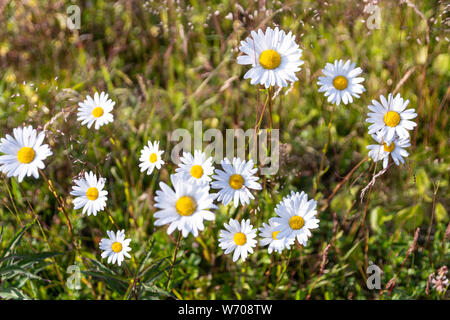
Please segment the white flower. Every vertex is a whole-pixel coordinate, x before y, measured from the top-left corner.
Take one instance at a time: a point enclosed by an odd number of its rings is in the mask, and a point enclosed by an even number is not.
[[[410,142],[409,137],[403,138],[399,138],[397,135],[394,139],[390,144],[383,142],[383,137],[372,134],[373,139],[377,141],[378,144],[366,146],[370,150],[368,155],[376,162],[382,160],[383,160],[383,168],[387,168],[389,161],[389,154],[397,166],[401,163],[405,163],[403,158],[409,157],[409,153],[404,149],[411,146]]]
[[[339,105],[341,101],[345,104],[352,103],[353,101],[353,97],[359,98],[361,93],[365,91],[364,87],[360,83],[364,81],[364,78],[358,77],[362,72],[361,68],[355,68],[356,64],[348,60],[344,64],[344,60],[335,60],[334,64],[328,63],[322,71],[325,76],[319,77],[318,85],[320,85],[319,92],[325,92],[325,97],[328,97],[328,102]]]
[[[213,181],[211,185],[213,189],[220,189],[217,200],[222,202],[225,206],[234,198],[234,206],[237,207],[239,202],[243,205],[250,203],[250,199],[254,199],[254,198],[249,189],[261,190],[262,188],[258,182],[258,177],[254,176],[257,171],[252,160],[247,161],[234,157],[232,165],[230,161],[226,158],[220,162],[224,171],[216,169],[213,177],[217,181]]]
[[[212,180],[210,176],[213,174],[214,170],[212,163],[212,157],[206,158],[206,154],[201,152],[200,150],[195,150],[194,156],[188,152],[184,152],[182,157],[180,159],[181,162],[176,170],[177,174],[182,176],[190,182],[193,183],[207,183]]]
[[[269,220],[269,224],[263,222],[263,227],[259,227],[260,235],[262,238],[260,241],[260,245],[264,246],[268,245],[268,252],[270,255],[273,251],[281,253],[285,249],[289,249],[292,244],[294,244],[295,240],[294,238],[286,238],[288,237],[280,238],[279,236],[280,230],[277,223],[273,221]]]
[[[285,31],[279,30],[277,26],[273,31],[269,26],[264,34],[260,28],[257,33],[253,30],[250,35],[252,36],[241,42],[240,50],[245,54],[237,58],[238,64],[247,65],[252,65],[252,68],[244,75],[244,79],[251,78],[251,85],[260,84],[268,88],[275,85],[282,87],[286,87],[288,82],[294,82],[298,80],[295,73],[301,70],[300,65],[304,64],[301,59],[302,51],[295,42],[295,36],[290,32],[286,35]]]
[[[38,169],[44,169],[45,167],[43,160],[53,154],[47,144],[42,144],[45,137],[45,133],[41,132],[37,135],[37,131],[30,126],[23,128],[20,127],[13,129],[13,137],[7,134],[5,138],[1,138],[0,147],[0,152],[4,153],[5,155],[0,156],[0,171],[4,173],[9,177],[13,176],[18,177],[18,181],[21,182],[25,176],[29,176],[33,175],[34,178],[39,178],[39,174]]]
[[[74,205],[74,209],[83,208],[83,214],[87,213],[88,216],[92,214],[96,216],[98,212],[104,210],[106,204],[108,191],[102,189],[105,187],[106,178],[99,177],[97,181],[97,176],[92,172],[85,172],[85,178],[78,179],[74,181],[75,185],[70,193],[72,195],[77,197],[73,200]]]
[[[190,232],[196,237],[198,236],[198,230],[202,231],[204,228],[203,220],[211,221],[215,219],[215,215],[208,210],[217,208],[213,203],[215,197],[209,193],[209,184],[196,185],[179,176],[172,175],[170,176],[174,190],[172,190],[165,182],[160,182],[160,186],[161,190],[156,191],[155,207],[161,209],[154,214],[156,226],[170,224],[166,232],[170,234],[176,229],[182,232],[183,237],[187,237]]]
[[[120,230],[122,231],[117,231],[117,235],[112,231],[106,231],[109,238],[103,238],[100,243],[100,249],[104,251],[101,255],[102,259],[108,257],[108,263],[112,263],[114,264],[117,260],[117,263],[120,267],[125,255],[125,257],[130,258],[130,254],[128,252],[132,250],[129,246],[131,239],[125,239],[125,230]]]
[[[141,168],[140,171],[143,172],[147,169],[147,174],[150,175],[155,167],[159,170],[165,163],[160,156],[165,152],[163,150],[159,150],[159,141],[155,141],[153,144],[151,141],[148,141],[148,146],[145,146],[141,151],[140,162],[139,167]]]
[[[89,129],[95,121],[95,129],[97,130],[103,125],[109,123],[113,121],[113,116],[111,112],[115,104],[112,100],[108,99],[108,94],[101,92],[100,96],[96,91],[93,99],[88,95],[83,102],[78,103],[79,106],[77,115],[78,117],[78,121],[82,121],[81,123],[82,125],[86,124]]]
[[[288,238],[296,238],[301,245],[306,246],[308,238],[311,234],[310,229],[318,228],[319,221],[315,216],[317,213],[316,208],[317,202],[312,199],[308,201],[308,196],[305,192],[297,193],[292,192],[291,195],[286,197],[276,206],[275,211],[278,216],[270,219],[273,223],[279,223],[277,227],[281,231],[278,235],[279,238],[287,237]]]
[[[369,118],[365,121],[373,124],[369,126],[369,134],[375,133],[383,136],[385,142],[390,143],[394,138],[396,133],[401,138],[409,137],[408,130],[412,130],[416,125],[416,123],[409,120],[418,117],[414,109],[405,110],[410,101],[408,100],[404,101],[398,93],[394,98],[392,94],[389,94],[387,101],[383,95],[380,95],[381,105],[377,100],[372,100],[373,105],[369,105],[369,109],[374,113],[368,113]]]
[[[225,223],[224,225],[226,230],[220,230],[219,246],[224,250],[225,250],[224,254],[228,254],[234,251],[233,258],[233,262],[237,261],[241,257],[243,261],[245,261],[249,253],[253,253],[253,247],[255,247],[257,243],[255,239],[257,230],[250,224],[250,220],[244,220],[240,222],[234,219],[230,219],[229,224]]]

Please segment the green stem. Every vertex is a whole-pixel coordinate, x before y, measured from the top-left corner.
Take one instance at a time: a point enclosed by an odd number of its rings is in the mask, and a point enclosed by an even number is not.
[[[170,267],[169,272],[168,278],[166,284],[166,288],[167,290],[170,282],[170,280],[172,275],[173,267],[176,261],[176,257],[179,247],[179,246],[181,239],[182,235],[181,231],[179,231],[179,235],[177,240],[176,245],[174,252],[173,259]]]

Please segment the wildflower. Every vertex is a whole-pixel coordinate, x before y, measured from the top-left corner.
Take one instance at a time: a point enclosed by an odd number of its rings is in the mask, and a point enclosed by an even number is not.
[[[269,27],[264,34],[260,28],[258,32],[252,31],[250,36],[245,41],[241,41],[240,51],[245,53],[237,58],[238,64],[247,65],[252,65],[252,68],[244,75],[244,79],[251,78],[251,85],[260,84],[268,88],[275,85],[282,87],[286,87],[289,82],[294,82],[298,80],[294,73],[301,70],[300,65],[304,64],[301,59],[302,51],[295,42],[295,36],[290,32],[286,35],[285,31],[279,30],[277,26],[274,30]]]
[[[221,163],[223,170],[216,169],[213,177],[217,181],[213,181],[211,185],[213,189],[219,189],[217,200],[222,202],[224,205],[228,205],[234,199],[234,206],[237,207],[240,201],[241,205],[249,204],[250,200],[254,198],[249,189],[259,190],[263,189],[258,182],[258,177],[254,176],[258,168],[253,168],[254,164],[252,160],[246,161],[235,157],[232,164],[226,157]]]
[[[260,241],[260,245],[264,246],[268,245],[268,253],[270,254],[274,251],[280,253],[285,249],[289,249],[292,244],[294,244],[295,240],[294,238],[279,237],[280,230],[279,232],[278,224],[273,221],[269,221],[269,224],[263,222],[263,227],[259,227],[260,235],[262,238]]]
[[[130,254],[128,252],[132,250],[129,246],[131,239],[125,239],[125,230],[120,230],[116,234],[112,231],[106,231],[109,238],[103,238],[100,243],[100,249],[104,251],[101,255],[102,259],[108,257],[108,262],[113,264],[117,262],[120,267],[124,257],[131,258]]]
[[[308,239],[311,235],[310,229],[318,228],[319,221],[315,216],[317,213],[316,208],[317,202],[312,199],[308,201],[308,197],[304,192],[298,193],[291,192],[291,195],[286,197],[276,206],[275,211],[278,216],[270,219],[271,223],[279,223],[277,227],[280,232],[276,237],[283,238],[296,238],[301,245],[306,246]]]
[[[253,253],[253,247],[255,247],[257,243],[255,239],[257,230],[253,228],[251,224],[249,219],[241,221],[241,223],[237,220],[233,219],[229,219],[229,224],[225,223],[225,230],[220,230],[219,246],[225,250],[224,254],[228,254],[234,251],[233,256],[233,262],[235,262],[241,257],[243,261],[245,261],[249,253]]]
[[[78,119],[82,125],[86,124],[89,129],[95,122],[95,129],[98,130],[102,126],[113,121],[113,116],[111,112],[115,104],[111,99],[108,99],[108,95],[102,91],[100,95],[96,92],[93,99],[88,95],[84,101],[79,103],[78,114],[77,112]]]
[[[370,150],[368,155],[376,162],[382,160],[383,160],[383,168],[387,168],[389,161],[389,155],[397,166],[401,163],[404,163],[404,158],[408,157],[409,153],[404,149],[411,146],[410,142],[409,137],[403,138],[399,138],[397,135],[392,142],[388,144],[389,143],[384,142],[382,137],[374,134],[372,134],[373,139],[379,144],[372,145],[366,146]]]
[[[318,85],[320,85],[319,92],[325,92],[325,97],[328,97],[328,102],[339,105],[341,101],[345,104],[352,103],[353,101],[353,97],[359,98],[361,93],[366,91],[361,83],[365,80],[361,77],[357,77],[363,72],[361,68],[355,68],[356,64],[348,60],[344,64],[344,60],[335,60],[333,64],[327,63],[324,69],[322,69],[324,76],[319,77]]]
[[[368,114],[369,118],[365,121],[373,124],[369,126],[369,134],[375,133],[382,136],[384,140],[384,142],[389,143],[394,139],[396,134],[401,138],[405,138],[409,137],[408,130],[412,130],[417,124],[409,119],[415,119],[417,116],[414,109],[405,110],[410,101],[408,100],[404,101],[398,93],[394,98],[392,94],[388,94],[388,101],[382,94],[380,97],[381,105],[377,100],[372,100],[372,105],[369,105],[369,109],[374,112]]]
[[[103,190],[106,180],[107,179],[100,177],[97,180],[97,176],[92,172],[86,172],[84,178],[74,180],[75,186],[72,187],[71,195],[76,196],[73,202],[74,204],[74,209],[83,208],[83,214],[92,215],[96,216],[98,212],[104,210],[106,204],[108,191]]]
[[[165,163],[160,156],[165,152],[163,150],[159,150],[159,141],[155,141],[153,144],[151,141],[148,141],[148,146],[146,146],[141,150],[140,163],[139,165],[141,173],[147,170],[147,174],[150,175],[153,171],[155,167],[159,170]]]
[[[217,208],[213,203],[214,199],[213,195],[209,193],[209,184],[196,185],[191,183],[182,177],[175,175],[170,176],[174,190],[162,181],[160,185],[161,190],[156,191],[155,201],[156,201],[155,207],[161,209],[154,214],[156,220],[154,225],[159,226],[169,224],[167,231],[169,235],[176,229],[182,232],[183,237],[187,237],[190,232],[197,238],[198,232],[204,229],[203,220],[211,221],[215,219],[215,214],[208,210]]]
[[[37,133],[37,130],[33,129],[31,125],[24,128],[20,127],[13,129],[13,137],[7,134],[5,138],[1,138],[0,147],[0,152],[4,153],[5,155],[0,156],[0,171],[4,173],[9,177],[13,176],[18,177],[18,181],[22,182],[24,177],[33,175],[34,178],[39,178],[39,174],[38,169],[44,169],[45,167],[43,160],[53,154],[47,144],[42,144],[46,134],[43,132]]]
[[[188,152],[184,152],[182,157],[180,159],[181,162],[176,170],[177,174],[182,176],[186,178],[189,182],[194,183],[208,183],[212,180],[210,176],[213,174],[214,170],[212,163],[212,157],[206,158],[206,154],[201,152],[200,150],[195,150],[194,156]]]
[[[438,271],[438,274],[432,279],[433,287],[438,293],[440,293],[444,292],[447,287],[449,283],[449,282],[446,276],[448,270],[446,266],[442,266]]]

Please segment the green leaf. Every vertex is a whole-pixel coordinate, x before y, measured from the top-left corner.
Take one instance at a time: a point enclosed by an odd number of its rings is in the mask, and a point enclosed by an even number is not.
[[[30,228],[34,223],[34,222],[35,221],[31,222],[25,226],[18,232],[16,234],[13,238],[9,243],[5,250],[3,252],[0,257],[0,259],[5,257],[7,254],[11,252],[20,241],[22,237],[26,230]]]
[[[18,255],[10,255],[4,258],[0,259],[0,263],[4,261],[11,260],[19,260],[22,262],[36,262],[62,254],[62,252],[47,252],[38,254]]]
[[[127,283],[127,279],[124,277],[118,275],[112,274],[102,273],[94,271],[81,271],[81,273],[93,276],[94,277],[105,279],[112,279],[118,281]]]
[[[6,267],[0,268],[0,275],[3,275],[4,278],[9,279],[17,275],[22,275],[26,276],[31,279],[44,280],[44,279],[26,270],[21,267],[14,265],[10,266]]]
[[[362,240],[359,241],[353,245],[353,246],[345,255],[342,259],[343,261],[347,260],[350,256],[356,249],[358,247]]]
[[[31,298],[27,296],[27,295],[17,288],[12,287],[10,288],[0,288],[0,297],[4,299],[27,300],[31,300]]]
[[[383,223],[383,221],[384,209],[380,206],[379,206],[370,211],[370,221],[371,229],[377,233],[380,233],[381,231],[381,227]]]
[[[439,202],[436,204],[435,213],[436,221],[439,223],[447,223],[448,219],[448,215],[446,210],[444,206]]]
[[[424,212],[423,208],[421,204],[417,204],[417,205],[400,210],[397,214],[395,218],[395,222],[396,226],[400,228],[403,227],[404,229],[409,231],[414,230],[419,226],[420,226],[424,218]]]
[[[155,241],[153,238],[152,240],[146,251],[147,251],[147,253],[139,263],[138,268],[138,273],[142,271],[146,262],[150,259],[153,249]]]

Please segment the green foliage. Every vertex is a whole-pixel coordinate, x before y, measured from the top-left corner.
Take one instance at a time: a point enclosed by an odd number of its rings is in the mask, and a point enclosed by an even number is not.
[[[444,6],[440,1],[415,1],[415,7],[393,0],[381,1],[381,29],[368,30],[363,1],[266,1],[266,10],[256,1],[151,1],[116,1],[94,0],[81,7],[81,30],[69,30],[66,25],[66,9],[72,1],[9,1],[2,9],[4,27],[0,31],[0,137],[26,123],[48,131],[46,140],[53,152],[44,169],[67,213],[66,217],[45,179],[26,178],[22,184],[3,175],[0,190],[0,297],[9,299],[437,299],[448,297],[431,289],[426,293],[429,274],[449,263],[448,218],[449,198],[448,102],[450,73]],[[275,25],[296,35],[305,62],[292,89],[277,96],[273,106],[273,126],[280,129],[281,150],[280,169],[276,176],[261,177],[265,188],[247,208],[219,207],[215,218],[198,237],[182,240],[172,269],[177,234],[168,236],[164,228],[154,226],[154,196],[160,181],[167,181],[176,168],[170,161],[172,130],[182,127],[192,132],[194,120],[202,120],[203,132],[210,128],[253,128],[265,103],[266,93],[242,78],[248,68],[236,64],[239,43],[255,28]],[[250,218],[256,228],[273,216],[275,204],[292,190],[303,190],[318,201],[320,223],[306,247],[296,246],[289,252],[269,255],[265,247],[258,247],[245,263],[233,263],[218,246],[218,233],[229,218]],[[362,189],[368,185],[375,171],[374,162],[364,162],[327,204],[327,199],[349,171],[368,155],[366,146],[372,143],[365,120],[371,100],[394,91],[399,92],[418,113],[418,129],[411,132],[412,148],[404,166],[392,166],[360,200]],[[74,209],[70,192],[73,180],[82,170],[92,170],[107,178],[108,208],[115,222],[131,239],[132,257],[121,267],[106,264],[99,249],[99,240],[116,227],[105,212],[89,217]],[[319,169],[322,152],[327,139],[331,107],[317,90],[317,78],[325,64],[336,59],[353,59],[363,70],[365,93],[352,104],[336,107],[330,132],[331,138],[321,174]],[[115,102],[114,122],[97,131],[80,126],[76,114],[77,104],[88,94],[105,90]],[[166,166],[149,176],[139,172],[139,153],[148,140],[161,140]],[[371,261],[382,269],[382,289],[395,277],[393,291],[368,290],[366,268]],[[75,265],[81,267],[81,290],[74,290],[67,287],[68,267]],[[415,248],[409,252],[416,228],[420,228]],[[71,221],[74,239],[69,231],[67,218]],[[268,119],[263,118],[262,127],[268,127]]]

